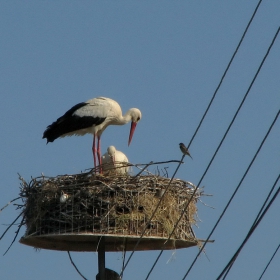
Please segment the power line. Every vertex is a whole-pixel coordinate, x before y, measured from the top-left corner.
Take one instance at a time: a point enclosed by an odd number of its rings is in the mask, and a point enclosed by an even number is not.
[[[230,66],[242,42],[253,19],[255,15],[262,0],[260,0],[249,22],[248,23],[236,49],[231,58],[217,87],[208,105],[206,110],[203,115],[188,145],[188,149],[189,148],[197,133],[208,111],[209,110],[216,95]],[[147,223],[138,241],[135,246],[126,263],[121,273],[121,277],[123,274],[124,270],[127,266],[127,265],[135,251],[135,250],[140,242],[146,230],[148,223]],[[155,210],[150,219],[151,220],[159,206],[166,192],[166,189],[165,191]],[[181,164],[180,162],[179,164],[171,179],[169,184],[167,188],[168,188],[171,183]],[[182,160],[183,162],[184,156],[183,155],[181,162]],[[196,191],[196,189],[193,194],[194,195]]]
[[[214,158],[226,135],[230,128],[239,111],[243,104],[253,84],[267,57],[277,37],[280,30],[280,28],[278,28],[276,33],[264,57],[252,81],[235,115],[232,121],[223,138],[213,156],[202,178],[203,178]],[[207,242],[211,236],[219,222],[230,203],[241,184],[244,178],[243,178],[234,193],[227,205],[222,214],[203,245],[200,249],[196,257],[185,275],[183,279],[185,279],[188,274],[196,261],[198,257],[204,248]],[[278,113],[276,119],[278,118],[279,112]],[[249,170],[247,169],[246,173]],[[200,183],[202,180],[201,178]]]
[[[205,117],[208,112],[215,97],[220,87],[233,60],[244,38],[257,11],[262,1],[263,0],[260,0],[257,5],[247,25],[239,42],[228,64],[217,87],[209,103],[207,108],[200,121],[188,145],[188,149],[189,148],[197,133]]]
[[[260,217],[264,211],[263,210],[269,199],[269,198],[274,190],[275,187],[280,178],[280,174],[279,174],[272,187],[268,195],[267,196],[267,197],[262,206],[256,218],[253,223],[252,227],[255,226],[260,218]]]
[[[261,143],[258,149],[250,163],[242,178],[239,183],[231,197],[223,211],[215,225],[211,231],[209,235],[203,245],[200,249],[194,260],[186,273],[183,278],[183,280],[184,280],[192,268],[196,261],[198,257],[204,248],[206,244],[209,240],[214,231],[225,213],[230,204],[238,190],[247,174],[251,167],[258,154],[262,147],[272,128],[276,121],[279,115],[280,111],[278,111],[278,112],[267,133]]]
[[[249,87],[234,116],[223,137],[219,144],[206,169],[199,182],[193,192],[193,194],[188,202],[184,208],[181,215],[173,229],[172,233],[169,236],[168,240],[169,240],[187,208],[191,200],[195,194],[205,176],[209,169],[215,157],[228,133],[240,110],[243,105],[248,94],[258,75],[258,74],[262,67],[265,60],[268,55],[273,44],[279,32],[279,28],[276,33],[275,37],[273,38],[272,42],[267,51]],[[153,265],[146,278],[147,280],[151,273],[160,257],[163,252],[164,249],[162,249],[156,260]],[[208,240],[209,242],[210,235],[208,239],[207,239],[196,257],[196,258],[191,267],[192,267],[197,258],[200,254],[203,249],[204,249],[205,245]],[[189,271],[188,271],[184,278],[186,277]]]
[[[258,219],[257,223],[253,226],[252,227],[249,232],[245,239],[237,251],[228,265],[223,271],[217,279],[217,280],[221,279],[222,275],[226,272],[226,273],[223,278],[223,280],[226,279],[226,275],[227,276],[235,261],[243,247],[250,237],[266,213],[267,211],[270,207],[272,203],[275,199],[279,193],[280,191],[280,186],[277,191],[269,203],[269,204],[265,209],[263,213],[259,219]]]
[[[257,11],[260,4],[261,4],[262,0],[260,0],[245,30],[237,47],[222,77],[218,86],[215,91],[209,104],[201,120],[200,121],[198,126],[193,136],[192,137],[188,147],[189,148],[199,129],[215,97],[217,92],[219,89],[228,70],[240,46],[243,40],[252,21]],[[178,166],[173,175],[166,189],[157,205],[155,210],[152,215],[149,221],[151,221],[157,210],[165,194],[177,172],[183,160],[185,155],[183,155],[181,161],[178,165]],[[129,257],[124,267],[123,268],[120,276],[122,277],[123,273],[141,240],[146,230],[149,223],[146,223],[146,225],[132,252]],[[195,194],[198,188],[198,185],[197,187],[193,192],[193,194],[187,205],[187,207],[192,198]],[[207,169],[203,176],[202,180],[207,172],[209,170]],[[208,167],[209,168],[212,162],[212,160]]]
[[[129,257],[121,272],[120,277],[122,277],[123,273],[127,266],[135,251],[141,240],[142,239],[149,224],[151,223],[152,219],[156,213],[157,210],[164,197],[165,194],[169,188],[179,168],[182,163],[185,156],[185,154],[183,154],[180,162],[177,167],[164,192],[159,201],[149,220],[146,224],[141,234],[141,235],[138,240],[134,247],[132,252]]]
[[[266,271],[271,262],[276,254],[280,246],[280,242],[279,244],[271,258],[266,266],[259,279],[260,280],[261,280],[262,277]]]
[[[231,259],[223,270],[218,277],[217,280],[222,279],[220,278],[224,275],[223,279],[225,279],[233,265],[239,254],[244,246],[251,236],[254,231],[255,230],[267,211],[278,194],[280,189],[280,186],[278,189],[275,194],[271,200],[268,204],[266,208],[264,209],[265,205],[274,189],[280,177],[280,175],[279,174],[273,185],[270,192],[267,197],[260,210],[256,218],[251,227],[244,240],[240,246]]]

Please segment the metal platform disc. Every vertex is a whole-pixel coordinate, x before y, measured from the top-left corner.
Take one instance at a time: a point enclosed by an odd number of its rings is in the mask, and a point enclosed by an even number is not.
[[[53,250],[66,251],[83,251],[92,252],[97,251],[98,243],[98,239],[101,235],[88,234],[52,234],[36,236],[23,236],[19,242],[26,245],[38,248]],[[169,250],[178,249],[196,246],[197,242],[194,240],[176,240],[172,239],[167,242],[163,248],[163,245],[167,238],[155,237],[143,237],[141,241],[138,245],[135,251],[154,250],[162,250],[160,249]],[[105,246],[105,251],[110,252],[114,252],[126,250],[127,251],[132,251],[136,244],[139,239],[139,236],[113,235],[107,234],[103,235],[106,239]]]

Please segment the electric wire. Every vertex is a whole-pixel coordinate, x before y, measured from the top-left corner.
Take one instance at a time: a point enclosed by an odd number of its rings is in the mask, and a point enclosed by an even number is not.
[[[206,109],[194,133],[188,145],[188,149],[189,148],[197,133],[201,125],[211,106],[219,89],[234,58],[243,40],[252,21],[255,15],[262,0],[260,0],[250,20],[247,25],[243,34],[226,68],[218,85]],[[134,248],[134,249],[128,259],[127,262],[123,268],[121,275],[122,276],[125,269],[139,243],[145,232],[147,225],[146,226]],[[181,164],[180,162],[177,168],[170,181],[170,185],[171,184],[172,180],[177,172]],[[156,209],[157,211],[159,205],[161,201],[157,205]],[[165,191],[162,197],[163,198],[166,191]],[[153,217],[155,213],[155,211],[152,216]],[[195,194],[195,190],[193,194],[194,195]],[[182,159],[183,160],[184,156]]]
[[[250,163],[243,176],[227,204],[219,218],[202,246],[199,251],[191,265],[182,279],[184,280],[189,273],[196,261],[200,254],[203,250],[205,246],[209,240],[214,231],[222,218],[230,204],[238,190],[247,174],[256,158],[263,145],[267,138],[269,134],[279,115],[280,111],[279,110],[268,131],[265,136],[260,145],[258,149]]]
[[[263,204],[263,205],[258,214],[253,224],[254,225],[259,218],[259,217],[261,214],[263,210],[263,209],[265,206],[269,198],[274,190],[275,187],[277,183],[280,178],[280,174],[279,174],[275,182],[268,195],[264,203]]]
[[[261,275],[259,279],[260,280],[262,279],[262,277],[266,271],[271,262],[276,254],[280,246],[280,242],[279,244],[272,256],[265,268]]]
[[[257,11],[262,1],[263,0],[260,0],[257,5],[252,16],[249,21],[237,46],[227,66],[218,85],[206,109],[194,133],[188,145],[188,149],[189,148],[197,133],[201,125],[211,106],[220,87],[235,56],[242,42]],[[124,268],[125,269],[134,252],[140,241],[136,243],[136,245],[127,262]],[[194,191],[192,196],[187,204],[187,208],[192,198],[197,190],[197,187]],[[144,231],[142,235],[141,233],[140,239],[143,237]],[[157,260],[158,260],[161,254],[162,254],[162,250],[161,252]],[[174,172],[173,177],[174,179],[175,174]],[[123,271],[122,270],[121,277],[123,273]],[[173,232],[176,229],[174,228]],[[153,268],[156,265],[154,264]],[[180,165],[181,164],[179,164],[178,169]],[[163,197],[165,193],[164,193],[162,197]],[[170,238],[169,236],[168,241]]]
[[[235,260],[237,257],[242,248],[250,237],[252,233],[258,225],[259,223],[262,219],[264,215],[269,208],[276,197],[279,193],[280,189],[280,187],[279,187],[276,193],[273,197],[273,199],[265,209],[264,213],[262,215],[255,226],[254,226],[252,231],[248,237],[240,247],[241,247],[240,249],[233,258],[232,262],[229,265],[223,278],[224,279],[226,279],[226,275],[227,276],[235,261]],[[222,278],[220,277],[218,278],[216,279],[218,279]],[[221,275],[222,277],[222,274]]]
[[[188,145],[188,150],[192,143],[207,113],[220,87],[235,56],[249,28],[251,23],[254,18],[257,11],[262,1],[263,0],[260,0],[257,5],[247,25],[239,42],[227,66],[217,87],[208,105],[208,106],[203,115]],[[164,250],[164,246],[163,248],[159,254],[148,274],[145,280],[147,280],[149,277],[154,268],[162,254]],[[167,240],[168,241],[169,241],[174,231],[178,224],[180,219],[179,219],[174,228],[172,232],[169,236]],[[187,204],[186,203],[186,210],[188,206],[193,196],[192,196]],[[197,189],[196,188],[193,194],[194,195]]]
[[[209,103],[207,108],[204,113],[190,141],[187,148],[189,149],[189,148],[197,133],[205,117],[209,110],[216,95],[224,79],[237,52],[249,28],[262,1],[263,0],[260,0],[257,5],[247,25],[239,42],[228,64],[217,87]]]
[[[241,245],[235,254],[232,259],[229,263],[226,269],[224,269],[222,273],[218,276],[217,280],[222,278],[223,273],[227,272],[226,273],[223,278],[224,279],[225,279],[239,254],[241,250],[250,237],[253,232],[256,228],[268,210],[279,193],[280,191],[280,186],[277,191],[260,217],[255,225],[253,226],[252,227],[250,231]]]
[[[166,188],[156,207],[148,221],[145,226],[142,232],[129,257],[121,272],[120,277],[124,276],[123,275],[123,273],[127,266],[135,251],[140,242],[143,237],[148,226],[152,220],[154,216],[155,215],[158,208],[163,199],[165,194],[169,188],[180,166],[183,162],[183,160],[185,156],[185,154],[183,154],[180,162],[177,167]]]
[[[199,123],[199,124],[188,145],[188,149],[189,148],[197,133],[207,113],[211,106],[214,99],[215,99],[216,93],[217,93],[230,66],[242,42],[257,11],[262,1],[263,0],[260,0],[257,5],[251,18],[249,21],[241,38],[238,45],[233,54],[219,83],[212,97],[204,114],[202,118]],[[138,241],[135,246],[126,263],[121,273],[121,278],[122,276],[124,271],[127,266],[127,265],[135,251],[135,250],[140,242],[145,232],[148,225],[148,223],[147,223]],[[174,173],[167,188],[169,187],[171,183],[181,164],[182,163],[179,163],[177,168]],[[166,189],[162,196],[162,198],[159,202],[156,208],[156,210],[157,210],[167,190],[168,189]],[[187,205],[189,204],[196,191],[198,187],[194,190],[192,197]],[[149,221],[152,219],[156,212],[157,211],[154,211]],[[184,154],[181,161],[182,162],[184,158]]]
[[[271,200],[265,208],[265,206],[278,181],[280,177],[280,175],[279,174],[273,185],[269,193],[258,214],[256,218],[246,236],[242,243],[237,250],[233,256],[220,274],[217,278],[217,280],[222,279],[220,278],[224,275],[223,279],[225,279],[233,265],[239,254],[242,249],[251,236],[254,231],[255,230],[267,211],[278,194],[280,189],[280,187],[279,187],[274,196],[274,200],[273,198]]]
[[[279,32],[279,28],[274,37],[271,44],[268,49],[256,73],[247,91],[244,96],[244,97],[237,110],[233,118],[224,135],[208,165],[206,169],[199,182],[194,190],[192,195],[188,202],[184,208],[180,217],[174,227],[173,230],[169,236],[167,240],[168,241],[171,237],[173,233],[184,214],[191,200],[195,194],[205,176],[209,169],[214,159],[229,131],[234,121],[245,101],[247,96],[259,73],[265,60],[268,55],[273,44]],[[147,280],[163,252],[164,248],[164,245],[163,248],[159,254],[157,258],[145,279]],[[204,249],[205,245],[209,240],[209,238],[208,238],[200,250],[196,258],[200,255],[201,251]]]
[[[230,66],[242,42],[253,19],[255,15],[262,0],[260,0],[247,26],[235,51],[229,62],[217,87],[200,121],[188,145],[188,149],[189,148],[197,133],[205,117],[208,112],[217,93]],[[147,223],[146,226],[137,243],[134,248],[134,249],[129,257],[127,262],[124,267],[121,273],[121,277],[123,274],[123,272],[131,258],[136,248],[140,242],[144,234],[147,227]],[[181,162],[173,175],[171,180],[170,183],[171,185],[172,180],[177,172],[178,168],[179,169]],[[195,190],[191,198],[191,200],[194,195],[196,190]],[[161,201],[157,205],[156,209],[157,209]],[[165,191],[162,197],[163,198],[166,191]],[[152,216],[152,218],[155,213],[155,211]]]

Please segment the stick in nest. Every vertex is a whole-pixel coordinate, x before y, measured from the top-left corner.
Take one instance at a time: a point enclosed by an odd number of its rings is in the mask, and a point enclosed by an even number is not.
[[[30,235],[37,231],[37,235],[51,233],[74,232],[75,229],[79,232],[102,232],[112,234],[119,232],[123,232],[123,234],[132,235],[142,231],[144,224],[151,219],[147,226],[149,227],[148,235],[159,236],[168,236],[172,227],[181,211],[185,201],[189,199],[193,189],[190,183],[177,179],[172,182],[167,178],[154,175],[144,175],[135,177],[128,175],[116,175],[106,176],[90,173],[85,174],[69,175],[58,176],[54,178],[39,177],[32,180],[31,184],[27,184],[22,189],[21,195],[24,197],[27,229],[28,235]],[[174,233],[174,237],[179,238],[186,235],[182,233],[191,231],[188,229],[194,221],[194,215],[196,211],[195,204],[200,194],[197,194],[193,199],[192,204],[180,225],[183,231],[180,234],[180,228]],[[170,188],[163,201],[159,193],[162,193],[169,184]],[[151,217],[152,212],[156,211],[155,207],[161,198],[162,203],[154,217]],[[62,192],[68,198],[64,200],[60,200]]]

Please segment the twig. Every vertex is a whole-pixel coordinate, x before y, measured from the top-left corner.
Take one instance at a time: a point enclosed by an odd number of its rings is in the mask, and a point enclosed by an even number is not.
[[[22,214],[24,212],[21,212],[17,217],[12,223],[12,224],[9,225],[9,226],[4,232],[0,238],[0,240],[3,238],[6,233],[14,224],[19,218]]]
[[[167,172],[168,167],[164,167],[164,169],[166,173],[164,175],[167,177],[165,178],[169,178],[168,171]]]
[[[155,175],[160,176],[160,172],[158,166],[156,167],[157,169],[157,174]]]
[[[22,197],[18,197],[14,199],[7,203],[4,207],[0,209],[0,213],[1,212],[10,204],[16,200],[20,199]]]
[[[78,269],[76,265],[75,264],[72,259],[69,251],[67,251],[68,255],[72,265],[73,265],[76,270],[81,277],[85,280],[86,280],[88,279],[84,277]]]
[[[146,165],[138,174],[134,176],[135,178],[139,176],[147,167],[153,164],[153,161],[152,161],[148,164],[146,164]],[[135,166],[136,166],[136,165],[135,164]]]
[[[198,239],[198,244],[197,245],[200,250],[202,248],[202,244],[200,243],[203,243],[199,240]],[[210,263],[210,260],[206,253],[206,250],[204,249],[202,250],[204,254]]]
[[[198,201],[200,201],[203,205],[212,209],[216,209],[214,207],[209,205],[205,203],[200,199],[198,197]]]
[[[172,163],[179,163],[182,161],[178,160],[171,160],[167,161],[155,162],[151,162],[147,165],[155,165],[159,164]],[[131,164],[131,166],[134,166],[145,165],[147,164]],[[182,163],[184,163],[183,161]]]
[[[98,249],[101,241],[101,238],[104,236],[100,236],[99,241],[98,239],[98,243],[96,249],[96,253],[98,253]]]
[[[113,188],[108,185],[104,182],[97,180],[94,181],[97,182],[105,186],[111,190],[115,190]]]
[[[9,250],[15,241],[19,233],[21,226],[25,223],[23,223],[25,218],[25,214],[22,219],[20,224],[19,225],[13,240],[8,248],[3,255],[4,256]]]
[[[141,172],[145,171],[148,175],[156,175],[151,172],[147,170],[144,169],[146,168],[141,168],[137,166],[134,167],[139,168],[137,169],[141,170]],[[139,176],[138,174],[137,176]],[[134,177],[136,177],[135,175]],[[158,174],[158,176],[159,176],[159,175]]]
[[[127,239],[125,238],[124,246],[122,260],[123,258],[122,266],[122,270],[123,270],[125,263],[126,253],[127,243]]]

